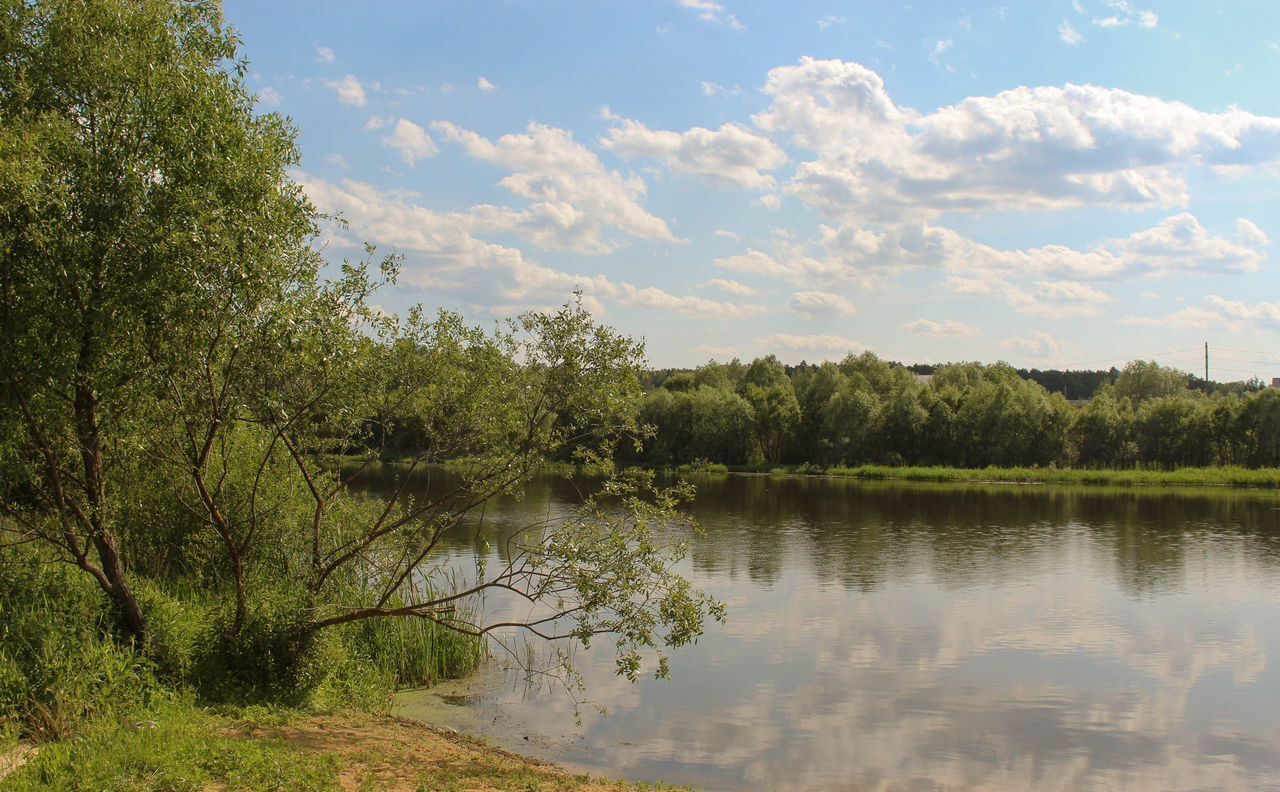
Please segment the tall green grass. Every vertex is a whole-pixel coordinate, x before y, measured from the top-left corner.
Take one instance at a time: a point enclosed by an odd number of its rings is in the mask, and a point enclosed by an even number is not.
[[[196,706],[189,698],[172,697],[120,718],[96,721],[76,738],[44,746],[36,758],[2,783],[8,792],[130,790],[162,792],[202,792],[209,789],[243,790],[247,792],[279,792],[287,789],[302,792],[327,792],[340,789],[336,759],[303,752],[279,741],[238,739],[227,731],[234,723]]]

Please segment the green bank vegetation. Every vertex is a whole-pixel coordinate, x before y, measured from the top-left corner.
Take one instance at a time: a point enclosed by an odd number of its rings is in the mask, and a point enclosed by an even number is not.
[[[381,711],[395,687],[465,673],[482,659],[498,626],[540,639],[581,642],[610,634],[619,673],[635,679],[647,657],[665,674],[665,650],[689,643],[722,608],[671,571],[684,550],[671,531],[688,488],[664,489],[645,478],[611,476],[616,448],[639,439],[641,346],[595,323],[578,303],[481,331],[454,314],[386,316],[367,300],[399,270],[394,255],[327,266],[314,245],[322,219],[289,174],[299,158],[289,119],[257,110],[237,43],[216,2],[188,0],[0,0],[0,367],[0,735],[53,745],[41,766],[106,767],[154,752],[168,769],[141,772],[138,788],[200,788],[206,781],[255,787],[232,778],[269,760],[214,739],[203,745],[198,707],[255,705]],[[435,550],[445,532],[496,495],[515,493],[552,459],[595,464],[605,475],[603,487],[566,519],[524,530],[474,580],[458,581],[440,571]],[[365,497],[351,490],[352,479],[406,422],[417,432],[410,467],[466,458],[465,471],[449,489]],[[470,604],[487,591],[519,598],[541,615],[511,624],[490,623]],[[302,787],[325,774],[315,763],[280,759]],[[166,749],[138,748],[154,738],[134,730],[155,720]],[[332,454],[364,460],[347,472],[322,464]]]
[[[1211,394],[1192,388],[1188,374],[1140,360],[1128,365],[1084,404],[1073,404],[1006,365],[956,364],[937,367],[929,379],[867,353],[833,363],[787,367],[771,356],[745,363],[710,363],[698,369],[665,374],[645,395],[641,418],[658,429],[655,441],[625,459],[650,466],[712,465],[769,470],[777,466],[806,466],[835,470],[867,466],[930,468],[930,473],[899,471],[894,476],[969,479],[972,472],[940,472],[937,468],[1006,468],[1035,470],[983,475],[1020,480],[1092,481],[1101,476],[1138,482],[1184,481],[1268,483],[1272,474],[1249,475],[1236,470],[1190,474],[1182,471],[1168,480],[1156,472],[1195,468],[1274,468],[1280,465],[1280,389],[1222,388]],[[1111,473],[1061,473],[1064,468]],[[882,475],[868,467],[860,475]]]
[[[710,474],[751,473],[770,475],[819,475],[869,480],[971,483],[1022,483],[1130,487],[1201,487],[1272,488],[1280,487],[1280,468],[1256,469],[1234,467],[1182,468],[1171,470],[1147,469],[1079,469],[1048,467],[1044,468],[958,468],[938,466],[928,467],[865,465],[854,467],[781,466],[767,469],[734,468],[721,464],[684,464],[674,470],[681,474],[704,473]]]

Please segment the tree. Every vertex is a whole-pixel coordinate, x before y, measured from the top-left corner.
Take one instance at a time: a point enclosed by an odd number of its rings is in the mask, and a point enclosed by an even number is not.
[[[1114,387],[1117,396],[1129,399],[1135,407],[1148,400],[1159,397],[1179,395],[1187,391],[1190,378],[1186,373],[1160,365],[1154,361],[1133,361],[1125,366],[1116,378]]]
[[[672,571],[683,550],[676,506],[689,493],[611,477],[568,518],[518,534],[503,565],[456,592],[432,584],[433,552],[444,532],[498,493],[514,492],[550,459],[568,456],[609,470],[616,446],[644,436],[638,421],[640,346],[595,323],[578,302],[556,313],[529,313],[490,334],[452,315],[388,317],[368,307],[367,296],[397,275],[396,257],[348,262],[334,279],[321,278],[322,260],[311,246],[320,218],[288,174],[298,160],[293,129],[279,115],[257,115],[233,38],[213,1],[0,1],[0,327],[10,345],[0,362],[0,487],[6,528],[17,541],[37,541],[93,577],[115,605],[127,633],[147,644],[149,621],[131,582],[143,569],[131,557],[162,551],[189,561],[180,572],[212,585],[228,603],[219,645],[282,653],[269,667],[294,666],[320,630],[388,616],[427,619],[472,635],[487,636],[497,625],[467,622],[455,605],[469,595],[500,590],[523,597],[542,610],[520,626],[540,636],[588,641],[602,632],[616,635],[619,671],[634,677],[643,651],[687,644],[721,608]],[[423,438],[409,468],[445,462],[463,466],[460,483],[445,492],[372,501],[349,491],[353,476],[378,457],[392,421],[404,419]],[[324,462],[325,454],[358,454],[365,462],[341,475]],[[280,641],[255,638],[265,622]]]
[[[751,406],[755,424],[754,434],[761,461],[776,462],[781,460],[800,417],[800,409],[794,390],[783,366],[774,355],[754,360],[744,375],[742,395]]]
[[[314,211],[284,174],[297,160],[292,131],[278,115],[257,116],[235,57],[235,41],[213,3],[4,1],[0,62],[5,64],[0,92],[0,199],[5,220],[0,235],[0,325],[9,346],[0,366],[8,447],[4,465],[10,481],[19,480],[54,524],[32,529],[93,577],[116,604],[130,632],[144,636],[147,624],[128,581],[111,499],[113,481],[138,432],[155,423],[156,394],[167,386],[182,389],[179,399],[218,399],[218,386],[192,387],[203,373],[193,350],[211,367],[235,357],[227,330],[296,277],[314,269],[314,256],[298,243],[311,233]],[[193,472],[210,444],[197,438]],[[187,375],[164,382],[166,373]]]

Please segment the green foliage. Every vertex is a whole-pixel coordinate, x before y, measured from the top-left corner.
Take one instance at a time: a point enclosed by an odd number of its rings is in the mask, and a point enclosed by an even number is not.
[[[1220,465],[1266,466],[1280,464],[1280,393],[1272,389],[1219,389],[1212,397],[1188,388],[1189,375],[1139,360],[1118,373],[1116,384],[1103,384],[1088,403],[1077,407],[1006,365],[955,364],[931,367],[932,380],[919,382],[910,370],[865,353],[839,362],[785,368],[772,357],[733,367],[713,363],[692,372],[666,372],[664,387],[645,394],[642,419],[657,429],[642,455],[624,455],[624,459],[659,467],[710,463],[748,470],[803,465],[847,467],[859,465],[984,467],[1044,467],[1121,468],[1137,465],[1166,469]]]
[[[284,118],[257,112],[236,42],[215,1],[0,2],[0,329],[7,341],[0,367],[0,527],[7,539],[39,545],[42,562],[60,561],[94,597],[42,604],[25,590],[0,679],[37,702],[45,689],[70,720],[85,716],[123,680],[140,691],[151,673],[213,701],[356,701],[372,707],[393,683],[416,684],[467,671],[479,661],[490,629],[466,603],[489,590],[514,591],[553,614],[523,626],[539,636],[585,642],[604,633],[616,636],[619,672],[633,676],[642,656],[690,643],[722,608],[671,571],[684,552],[676,504],[689,494],[615,476],[615,453],[647,435],[639,418],[641,345],[595,322],[578,297],[556,312],[529,312],[486,332],[447,312],[386,316],[369,305],[368,296],[397,275],[396,256],[348,262],[322,278],[322,258],[311,246],[320,218],[289,174],[298,161],[295,132]],[[498,494],[514,494],[544,466],[565,462],[602,471],[606,484],[566,521],[525,533],[509,563],[455,593],[434,553],[443,534]],[[715,450],[778,456],[799,413],[785,373],[774,361],[724,373],[743,393],[725,393],[687,377],[676,396],[701,393],[694,442]],[[408,451],[411,469],[451,461],[462,471],[454,488],[373,499],[350,491],[351,477],[324,467],[333,454],[372,460]],[[65,631],[89,648],[68,653],[61,632],[46,640],[31,627],[41,613],[67,610]],[[76,688],[75,657],[93,678]]]
[[[1154,398],[1178,396],[1186,393],[1190,382],[1190,376],[1177,370],[1161,366],[1154,361],[1132,361],[1120,372],[1115,381],[1115,393],[1118,397],[1127,399],[1136,407],[1146,401]]]
[[[160,690],[142,653],[117,635],[118,628],[101,591],[75,570],[31,552],[10,548],[0,558],[0,731],[19,734],[43,742],[68,737],[85,721],[107,718],[145,706]]]
[[[100,722],[76,740],[46,746],[34,761],[6,781],[6,789],[15,791],[52,789],[91,792],[102,790],[173,792],[196,792],[216,788],[266,792],[339,790],[336,759],[303,753],[278,741],[246,740],[219,733],[222,721],[181,699],[132,713],[130,717]]]

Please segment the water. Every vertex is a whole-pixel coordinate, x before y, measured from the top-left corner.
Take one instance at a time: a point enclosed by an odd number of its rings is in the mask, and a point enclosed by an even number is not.
[[[694,543],[686,574],[730,606],[727,625],[712,625],[699,644],[673,654],[671,681],[616,679],[608,644],[575,656],[593,703],[607,708],[607,716],[575,703],[554,685],[532,689],[498,662],[472,680],[402,695],[400,713],[442,722],[517,751],[602,774],[717,789],[1280,789],[1280,497],[1262,492],[1090,490],[1008,485],[989,487],[863,483],[823,478],[699,477],[695,515],[706,531]],[[448,563],[465,576],[478,555],[494,556],[502,533],[566,507],[576,491],[564,481],[541,480],[522,501],[507,500],[486,510],[485,526],[462,529],[447,550]]]

